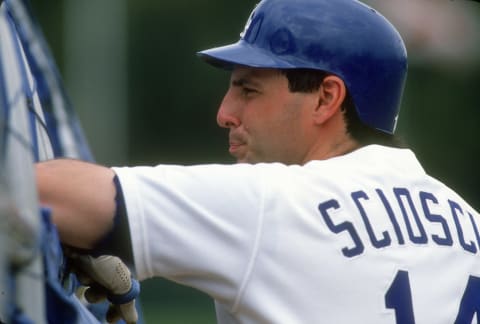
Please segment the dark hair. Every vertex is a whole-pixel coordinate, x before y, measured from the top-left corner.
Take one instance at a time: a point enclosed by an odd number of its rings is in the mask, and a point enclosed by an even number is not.
[[[342,109],[344,112],[344,117],[346,124],[347,133],[362,146],[373,144],[377,144],[399,148],[406,147],[406,144],[398,137],[373,128],[364,124],[359,117],[352,97],[347,88],[347,94],[343,103],[342,104]],[[330,73],[324,71],[311,69],[280,69],[281,73],[285,75],[289,83],[289,90],[292,92],[312,92],[318,89],[326,76],[331,75]]]

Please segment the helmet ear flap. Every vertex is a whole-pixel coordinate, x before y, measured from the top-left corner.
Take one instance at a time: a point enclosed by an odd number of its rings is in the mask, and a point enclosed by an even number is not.
[[[263,68],[294,69],[311,69],[325,71],[338,76],[343,80],[353,100],[360,120],[368,126],[390,134],[394,133],[407,71],[407,53],[402,39],[397,31],[383,16],[373,9],[356,0],[263,0],[256,7],[250,16],[238,42],[234,44],[202,51],[197,54],[211,65],[229,69],[236,65]]]

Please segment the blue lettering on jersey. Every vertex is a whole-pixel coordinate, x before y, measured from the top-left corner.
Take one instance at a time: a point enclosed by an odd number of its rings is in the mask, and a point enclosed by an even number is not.
[[[480,247],[480,235],[479,231],[472,214],[470,213],[468,213],[472,226],[473,229],[476,237],[478,246]]]
[[[394,228],[396,236],[397,236],[398,244],[402,245],[403,243],[404,245],[404,238],[397,220],[391,206],[382,190],[380,189],[376,189],[377,194],[385,208],[386,211]]]
[[[433,204],[438,205],[438,200],[433,194],[426,192],[421,191],[419,194],[420,199],[425,216],[430,222],[434,223],[438,223],[442,226],[443,232],[443,237],[436,234],[432,234],[432,240],[439,245],[453,246],[453,242],[451,234],[446,221],[441,215],[432,214],[429,207],[429,201]]]
[[[364,250],[364,246],[353,225],[351,222],[343,222],[339,224],[334,224],[334,223],[327,211],[330,209],[339,209],[340,206],[337,200],[332,199],[319,204],[318,208],[326,223],[328,227],[333,233],[338,234],[342,232],[347,231],[351,238],[354,244],[353,248],[346,247],[342,248],[342,253],[347,257],[352,257],[356,255],[361,254]]]
[[[357,191],[350,194],[355,203],[359,211],[364,223],[371,242],[374,247],[379,248],[384,247],[390,245],[391,241],[390,236],[387,231],[382,232],[382,239],[377,239],[374,232],[367,215],[364,209],[360,200],[368,200],[369,198],[367,194],[363,191]]]
[[[463,212],[461,208],[458,203],[454,202],[455,201],[448,200],[449,206],[450,204],[452,214],[456,227],[459,240],[462,247],[467,251],[472,253],[476,253],[477,249],[473,241],[468,242],[470,243],[465,242],[464,234],[463,233],[458,216],[458,212],[459,213],[463,216]]]
[[[384,190],[376,188],[371,194],[361,189],[350,193],[351,202],[334,199],[326,200],[318,205],[318,209],[325,223],[330,231],[335,234],[349,234],[354,246],[346,246],[341,249],[344,256],[353,257],[362,254],[365,249],[365,243],[359,233],[366,232],[370,245],[376,249],[389,247],[393,244],[403,245],[409,243],[420,245],[426,244],[430,241],[440,246],[453,246],[454,238],[451,234],[456,233],[456,239],[462,249],[473,254],[479,252],[480,242],[480,231],[476,220],[473,214],[467,211],[458,203],[452,200],[440,202],[434,194],[425,191],[413,192],[405,188],[392,188],[394,200],[390,202]],[[372,221],[382,216],[375,207],[375,215],[368,213],[370,204],[375,203],[377,207],[380,201],[393,228],[374,231]],[[343,215],[343,221],[335,221],[335,215],[340,215],[346,210],[342,208],[342,204],[351,204],[352,201],[357,210],[359,222],[354,221],[356,215]],[[460,221],[468,218],[475,237],[475,241],[466,239],[462,225],[467,223]],[[434,233],[428,233],[425,229],[425,224],[436,224]],[[401,212],[398,216],[394,211],[393,204]],[[432,210],[441,210],[443,214],[436,213]],[[416,206],[414,201],[419,201],[421,206]],[[453,220],[453,225],[449,225],[448,219]],[[356,228],[359,224],[363,224],[360,228]],[[353,221],[344,220],[349,218]]]
[[[427,243],[428,239],[423,226],[420,220],[417,212],[412,200],[410,193],[407,189],[403,188],[394,188],[393,190],[396,197],[404,218],[410,240],[414,243],[418,244],[422,244]],[[413,220],[420,235],[416,237],[413,231],[412,223],[409,217],[410,212],[409,214],[409,210],[413,216]],[[405,206],[404,200],[406,200],[408,206]]]

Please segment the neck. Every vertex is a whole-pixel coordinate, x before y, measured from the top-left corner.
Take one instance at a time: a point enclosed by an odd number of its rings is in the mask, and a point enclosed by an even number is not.
[[[332,142],[330,146],[325,152],[323,155],[325,160],[326,159],[347,154],[359,148],[360,144],[349,136],[348,135],[346,136],[340,140]]]
[[[341,156],[349,153],[359,148],[360,147],[359,143],[351,138],[351,137],[347,135],[344,137],[328,143],[323,142],[317,142],[317,144],[309,153],[304,160],[304,163],[314,160],[324,160],[332,158],[337,156]]]
[[[312,138],[314,138],[314,142],[312,143],[311,148],[305,156],[304,163],[313,160],[325,160],[334,157],[344,155],[358,149],[361,145],[347,132],[345,123],[341,114],[337,114],[337,116],[333,117],[326,123],[315,129]]]

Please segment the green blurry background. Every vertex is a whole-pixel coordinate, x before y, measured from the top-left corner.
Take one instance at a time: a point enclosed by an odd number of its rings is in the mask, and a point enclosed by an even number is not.
[[[184,0],[157,1],[137,0],[42,0],[31,0],[42,26],[98,162],[110,165],[171,163],[188,164],[207,162],[234,162],[227,154],[227,133],[218,128],[215,121],[216,109],[227,86],[228,73],[208,67],[194,55],[197,51],[237,40],[247,18],[256,1]],[[430,7],[425,9],[409,8],[406,0],[376,2],[371,0],[371,4],[385,7],[382,12],[395,23],[406,40],[410,61],[410,69],[397,131],[416,152],[428,172],[444,181],[466,197],[476,209],[480,209],[479,185],[480,181],[479,163],[480,81],[480,3],[472,1],[424,0]],[[151,279],[142,283],[142,302],[146,323],[214,323],[214,310],[210,299],[199,292],[158,279]],[[386,8],[385,3],[397,5]]]

